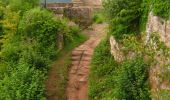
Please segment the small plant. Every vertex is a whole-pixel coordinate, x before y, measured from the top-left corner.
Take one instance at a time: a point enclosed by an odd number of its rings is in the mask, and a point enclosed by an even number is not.
[[[93,22],[99,24],[104,22],[105,21],[104,16],[103,14],[105,13],[100,12],[96,12],[93,16]]]

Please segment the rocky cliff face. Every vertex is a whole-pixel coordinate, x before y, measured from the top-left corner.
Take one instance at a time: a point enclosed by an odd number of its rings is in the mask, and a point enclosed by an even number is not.
[[[169,56],[164,63],[163,61],[162,63],[161,58],[157,57],[158,61],[157,65],[151,66],[149,76],[150,76],[149,80],[150,78],[150,83],[154,99],[155,100],[155,99],[159,99],[155,94],[155,93],[159,93],[160,90],[163,90],[168,91],[169,95],[170,93],[170,84],[168,80],[169,79],[163,78],[162,78],[159,76],[165,72],[166,71],[164,70],[169,71],[169,68],[170,66],[166,66],[168,67],[167,69],[163,69],[162,67],[164,64],[165,63],[170,63],[170,54]],[[160,38],[160,40],[166,44],[168,48],[169,46],[170,48],[170,21],[168,21],[164,20],[157,16],[154,16],[152,12],[151,11],[148,17],[148,21],[146,29],[147,39],[145,40],[149,40],[150,37],[153,32],[155,32],[159,34]]]
[[[170,55],[168,51],[168,55],[169,54],[166,60],[164,61],[163,62],[161,57],[164,55],[160,55],[158,51],[158,53],[154,59],[157,61],[156,64],[154,64],[150,67],[149,76],[150,83],[151,87],[153,100],[160,100],[158,96],[159,96],[160,91],[168,91],[169,95],[170,93],[170,84],[167,78],[165,78],[159,77],[166,72],[170,71],[170,66],[167,66],[167,69],[163,68],[164,65],[168,65],[170,62]],[[153,42],[155,41],[150,41],[151,37],[151,33],[152,35],[155,31],[160,37],[160,40],[165,43],[167,47],[170,47],[170,20],[168,21],[164,20],[157,16],[154,16],[152,12],[151,12],[148,17],[148,20],[146,28],[146,37],[144,39],[144,43],[146,40],[146,44],[148,42]],[[112,35],[110,39],[111,49],[111,53],[114,57],[116,61],[120,62],[124,60],[124,56],[120,48],[121,47],[120,44],[117,43],[113,37]],[[156,46],[155,48],[157,48]],[[130,60],[130,57],[129,58]]]
[[[146,30],[148,31],[146,31],[149,39],[150,32],[151,33],[154,32],[158,32],[162,41],[165,42],[166,45],[170,47],[170,21],[166,21],[157,16],[154,16],[152,12],[149,14],[147,26]]]

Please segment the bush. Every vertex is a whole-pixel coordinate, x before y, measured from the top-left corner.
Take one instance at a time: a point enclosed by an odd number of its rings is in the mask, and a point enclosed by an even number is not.
[[[40,71],[37,70],[33,68],[29,68],[30,64],[26,64],[25,62],[21,62],[15,67],[17,67],[16,70],[13,70],[10,76],[6,76],[3,80],[0,81],[0,99],[3,100],[28,100],[37,99],[39,100],[44,97],[43,96],[44,86],[42,84],[44,80],[44,74]]]
[[[47,47],[53,43],[55,41],[56,41],[57,34],[59,30],[57,29],[60,29],[60,23],[56,21],[53,17],[52,13],[47,12],[49,11],[44,10],[40,10],[40,8],[35,8],[37,9],[33,9],[25,13],[25,14],[20,22],[19,28],[20,32],[21,35],[27,38],[34,39],[38,42],[41,43],[42,43],[42,45]]]
[[[7,27],[4,23],[5,29],[5,33],[4,37],[5,37],[0,54],[0,95],[0,99],[5,100],[40,100],[44,99],[44,81],[46,77],[48,69],[49,69],[53,60],[57,55],[58,47],[57,43],[58,35],[63,35],[64,41],[60,41],[62,42],[69,41],[70,46],[74,42],[76,42],[82,39],[78,32],[80,32],[79,27],[74,27],[70,28],[67,24],[67,21],[59,18],[54,17],[53,14],[45,10],[39,8],[35,8],[28,11],[24,13],[23,17],[15,17],[18,19],[8,19],[14,14],[19,14],[8,9],[11,15],[6,17],[7,22],[12,23],[12,27]],[[5,15],[7,12],[5,10]]]
[[[159,16],[167,20],[169,19],[170,15],[170,1],[168,0],[151,0],[153,7],[152,6],[154,14]]]
[[[150,93],[150,89],[148,79],[148,74],[149,66],[153,60],[152,56],[154,52],[152,48],[148,48],[139,37],[137,37],[134,35],[123,35],[123,37],[122,44],[120,49],[121,51],[124,55],[125,60],[119,63],[116,62],[110,53],[110,46],[106,43],[108,42],[102,43],[95,49],[93,57],[91,70],[90,75],[89,98],[92,100],[104,99],[125,100],[150,100],[151,98]],[[147,56],[147,59],[143,59],[143,58]],[[128,55],[131,54],[134,53],[134,55]],[[151,47],[151,44],[147,44],[150,45]]]
[[[92,61],[89,79],[89,99],[92,100],[104,99],[125,100],[150,100],[150,90],[148,80],[148,66],[140,56],[132,59],[126,60],[121,63],[120,64],[116,62],[110,53],[110,50],[108,41],[102,41],[95,49]]]
[[[138,34],[139,32],[139,21],[141,14],[140,12],[141,0],[134,0],[136,1],[132,0],[107,0],[105,1],[104,2],[104,7],[108,17],[108,19],[110,26],[110,32],[117,40],[121,40],[123,38],[122,35],[125,34]]]
[[[101,12],[96,12],[93,16],[93,22],[98,24],[103,23],[105,19],[104,20],[104,15],[103,14],[105,13]]]
[[[9,0],[9,4],[12,10],[17,12],[20,11],[21,15],[26,11],[27,11],[39,5],[39,0]]]
[[[114,78],[115,80],[114,86],[115,88],[112,95],[117,99],[120,100],[151,100],[150,94],[149,92],[150,90],[148,80],[148,65],[144,62],[143,58],[138,57],[131,60],[127,60],[123,62],[123,63],[120,67],[120,69],[118,69],[116,74]]]

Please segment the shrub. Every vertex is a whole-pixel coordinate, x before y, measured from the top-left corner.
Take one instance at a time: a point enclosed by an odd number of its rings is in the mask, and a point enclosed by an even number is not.
[[[25,11],[27,11],[39,5],[39,0],[9,0],[9,4],[12,10],[17,12],[20,11],[21,12],[21,16]]]
[[[37,41],[42,43],[43,45],[48,47],[52,42],[56,41],[56,35],[58,32],[60,28],[59,29],[60,24],[58,21],[53,18],[52,14],[45,10],[41,10],[40,8],[35,8],[37,9],[33,9],[27,12],[26,12],[21,21],[20,24],[19,28],[20,32],[21,35],[31,39],[35,39]]]
[[[66,41],[70,41],[69,44],[73,43],[74,39],[80,40],[78,32],[80,31],[78,27],[74,27],[70,28],[65,20],[58,18],[54,17],[53,14],[45,10],[39,8],[35,8],[28,11],[24,13],[23,17],[18,17],[19,14],[9,9],[5,10],[5,22],[9,22],[11,24],[4,24],[5,30],[4,40],[0,54],[0,95],[0,99],[5,100],[40,100],[44,99],[44,81],[46,77],[47,72],[50,67],[52,61],[56,56],[58,52],[57,40],[59,34],[63,35],[63,36]],[[16,19],[10,19],[13,14],[17,16]],[[8,11],[12,12],[8,17]],[[64,40],[60,42],[65,42]]]
[[[3,100],[23,100],[39,99],[43,98],[43,94],[44,86],[42,85],[44,78],[44,74],[40,71],[37,70],[33,68],[29,68],[30,64],[26,64],[26,63],[21,61],[16,67],[17,67],[16,70],[13,70],[10,76],[6,76],[3,80],[0,81],[0,99]]]
[[[104,20],[104,15],[103,14],[105,13],[101,12],[96,12],[93,16],[93,22],[98,24],[103,23],[105,19]]]
[[[120,67],[120,69],[118,69],[114,79],[115,79],[114,87],[115,87],[114,91],[112,95],[119,100],[151,100],[149,91],[150,91],[148,80],[148,68],[149,68],[147,64],[145,64],[144,60],[142,58],[138,57],[131,60],[127,60],[123,62],[123,63]]]
[[[114,59],[110,53],[108,41],[102,41],[95,49],[92,61],[89,79],[89,99],[92,100],[105,99],[124,100],[150,100],[150,90],[148,80],[148,71],[149,65],[145,63],[144,59],[140,56],[132,59],[128,59],[124,61],[121,63],[117,63]],[[134,47],[132,46],[134,50],[136,46]]]
[[[153,6],[152,7],[154,14],[159,16],[167,20],[168,18],[169,20],[170,14],[170,1],[168,0],[151,0]]]
[[[122,39],[122,35],[125,34],[138,34],[139,32],[139,21],[141,14],[140,15],[140,10],[141,0],[134,0],[136,1],[132,0],[108,0],[104,1],[104,7],[107,14],[110,27],[110,33],[118,40]]]

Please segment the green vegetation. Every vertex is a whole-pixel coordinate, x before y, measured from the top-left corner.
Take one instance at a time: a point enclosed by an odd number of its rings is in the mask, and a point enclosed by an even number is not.
[[[90,80],[89,78],[90,83],[89,92],[89,96],[90,100],[106,99],[125,100],[151,100],[150,94],[150,90],[148,80],[148,69],[149,63],[147,62],[143,59],[144,55],[141,55],[145,52],[145,48],[138,44],[135,38],[134,36],[134,38],[130,38],[124,39],[124,41],[128,46],[124,46],[124,53],[126,53],[126,51],[135,50],[137,55],[133,58],[129,59],[128,55],[124,61],[120,63],[116,62],[111,54],[110,55],[109,45],[108,41],[104,41],[96,48],[93,56],[91,69],[90,76]],[[129,43],[135,43],[129,46],[128,44]],[[142,48],[144,50],[141,50],[141,46]]]
[[[148,17],[148,13],[152,10],[154,14],[163,18],[167,20],[168,18],[169,20],[170,10],[170,1],[168,0],[130,0],[107,0],[105,1],[104,2],[104,7],[107,15],[108,21],[110,25],[110,33],[118,40],[122,39],[123,34],[140,34],[140,32],[145,30],[146,24]]]
[[[95,12],[93,16],[93,22],[99,24],[104,22],[105,20],[104,12],[102,11],[97,11],[99,12]]]
[[[113,76],[117,68],[117,64],[112,56],[109,51],[110,46],[108,41],[106,40],[105,40],[101,42],[96,48],[93,55],[92,62],[90,70],[89,83],[89,99],[92,100],[106,99],[106,96],[110,90],[113,90],[114,84],[113,86],[114,81]]]
[[[145,63],[143,58],[137,57],[131,60],[125,60],[117,71],[116,75],[114,79],[115,79],[115,87],[114,91],[111,91],[114,93],[110,93],[114,96],[113,97],[119,100],[151,100],[149,90],[150,89],[148,83],[148,73],[147,68],[148,70],[148,65]]]
[[[154,14],[159,16],[167,20],[168,18],[169,20],[170,14],[170,1],[168,0],[151,0],[153,6],[152,10],[153,9]]]
[[[107,14],[110,27],[109,26],[110,32],[113,36],[114,34],[114,37],[118,40],[123,38],[123,34],[138,34],[139,32],[139,21],[141,13],[140,12],[140,8],[141,0],[134,0],[136,1],[130,0],[106,0],[104,3],[105,10]]]
[[[1,28],[0,32],[2,32],[0,40],[1,44],[0,55],[0,100],[45,100],[44,93],[44,80],[46,79],[46,75],[53,61],[57,56],[61,49],[58,44],[58,42],[61,42],[65,48],[72,48],[78,44],[85,40],[84,36],[79,34],[81,31],[78,27],[74,26],[70,27],[67,23],[67,20],[55,17],[54,17],[52,13],[46,10],[36,7],[38,0],[31,1],[29,0],[10,0],[4,3],[0,7],[1,13],[0,17]],[[64,39],[59,40],[60,36]]]
[[[170,11],[170,1],[168,0],[109,0],[104,0],[104,6],[106,15],[109,26],[109,35],[113,35],[119,45],[118,47],[124,58],[122,62],[117,62],[114,58],[110,53],[110,47],[108,41],[104,41],[100,43],[98,47],[95,49],[93,57],[89,81],[89,96],[90,100],[112,100],[110,99],[117,100],[151,100],[152,96],[156,94],[153,93],[151,93],[148,78],[149,80],[149,70],[151,66],[157,66],[157,62],[164,62],[163,66],[164,73],[159,75],[168,81],[169,73],[168,69],[169,64],[166,63],[169,54],[169,50],[162,41],[161,43],[158,35],[154,33],[150,33],[149,40],[146,40],[146,36],[145,32],[146,24],[148,20],[148,14],[152,11],[156,15],[161,17],[166,20],[169,19]],[[166,90],[160,90],[160,93],[155,95],[162,99],[159,100],[169,99],[168,94]]]

